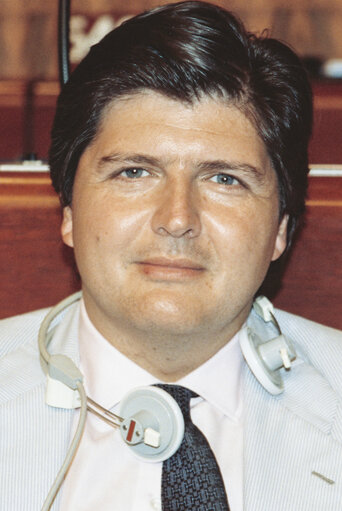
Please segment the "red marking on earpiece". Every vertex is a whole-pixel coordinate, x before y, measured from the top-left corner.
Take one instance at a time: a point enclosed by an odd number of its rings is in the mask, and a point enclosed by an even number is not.
[[[126,439],[129,443],[132,439],[133,434],[135,429],[136,423],[134,420],[131,420],[128,432],[126,438]]]

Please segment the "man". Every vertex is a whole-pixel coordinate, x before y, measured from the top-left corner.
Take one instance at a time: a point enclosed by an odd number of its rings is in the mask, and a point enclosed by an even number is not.
[[[52,508],[66,510],[125,510],[178,509],[283,510],[338,510],[342,498],[341,333],[277,310],[277,321],[265,321],[250,309],[271,263],[281,257],[289,246],[304,205],[308,169],[307,150],[312,118],[311,94],[305,71],[292,51],[276,40],[250,35],[231,14],[210,4],[186,2],[158,8],[128,21],[97,44],[71,76],[58,101],[50,154],[51,176],[63,207],[62,238],[74,251],[82,282],[82,300],[55,317],[48,334],[49,352],[66,354],[83,372],[87,396],[114,412],[125,394],[139,386],[175,383],[194,392],[191,402],[191,418],[206,437],[217,461],[229,504],[206,505],[204,490],[199,503],[160,500],[163,462],[149,463],[135,458],[117,432],[98,418],[88,414],[84,436]],[[49,406],[44,399],[46,380],[38,360],[36,337],[46,310],[2,322],[2,436],[3,480],[0,495],[1,509],[33,510],[40,509],[66,454],[78,420],[78,411]],[[246,348],[279,337],[278,324],[286,339],[276,351],[278,367],[261,367],[258,355]],[[178,472],[185,489],[187,476],[180,460]],[[244,360],[239,345],[243,345],[248,364]],[[298,357],[289,369],[295,350]]]

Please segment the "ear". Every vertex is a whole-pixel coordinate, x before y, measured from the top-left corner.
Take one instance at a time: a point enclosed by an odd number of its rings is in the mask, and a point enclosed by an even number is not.
[[[286,247],[287,243],[287,231],[288,219],[288,215],[284,215],[279,225],[278,230],[277,236],[275,242],[274,250],[272,258],[272,262],[278,259],[283,253]]]
[[[73,229],[72,210],[70,206],[68,206],[63,208],[63,217],[61,227],[61,235],[64,243],[70,247],[74,247],[73,240]]]

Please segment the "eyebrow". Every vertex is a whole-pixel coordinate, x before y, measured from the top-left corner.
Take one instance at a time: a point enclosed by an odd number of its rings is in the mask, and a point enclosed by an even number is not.
[[[259,181],[263,180],[265,175],[264,171],[257,167],[248,163],[236,161],[217,160],[208,161],[200,162],[198,166],[199,166],[200,170],[210,172],[215,171],[215,172],[219,171],[223,172],[232,171],[237,171],[244,174],[248,175],[252,175]]]
[[[100,158],[97,165],[98,169],[100,170],[108,164],[118,162],[125,162],[138,165],[143,165],[160,166],[161,162],[158,158],[154,158],[154,157],[141,154],[131,154],[115,153],[110,154]]]
[[[202,161],[197,163],[196,165],[199,170],[205,172],[222,172],[237,171],[240,173],[251,176],[251,175],[258,181],[263,181],[266,173],[259,168],[248,163],[237,161],[215,160],[210,160],[208,161]],[[97,167],[100,170],[108,164],[119,162],[136,165],[146,165],[156,167],[164,166],[161,160],[150,155],[138,154],[111,153],[111,154],[104,156],[99,159]]]

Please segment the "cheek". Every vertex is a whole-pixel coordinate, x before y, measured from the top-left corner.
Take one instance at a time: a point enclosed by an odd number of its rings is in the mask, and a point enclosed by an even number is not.
[[[272,258],[278,225],[277,212],[272,210],[275,209],[267,204],[254,205],[246,203],[244,207],[232,208],[225,208],[218,214],[217,210],[208,213],[206,216],[207,229],[211,234],[211,241],[216,247],[216,251],[221,253],[221,259],[230,260],[234,258],[237,265],[248,265],[254,261],[254,265],[259,261],[263,267],[263,260],[267,266]]]
[[[143,209],[142,205],[139,207],[130,206],[107,196],[87,199],[85,195],[78,203],[78,207],[74,212],[74,238],[76,253],[78,247],[84,247],[84,252],[88,252],[93,255],[93,251],[97,252],[102,251],[98,257],[105,258],[107,255],[113,257],[115,254],[114,250],[123,250],[128,247],[131,242],[138,237],[147,221],[148,212]]]

